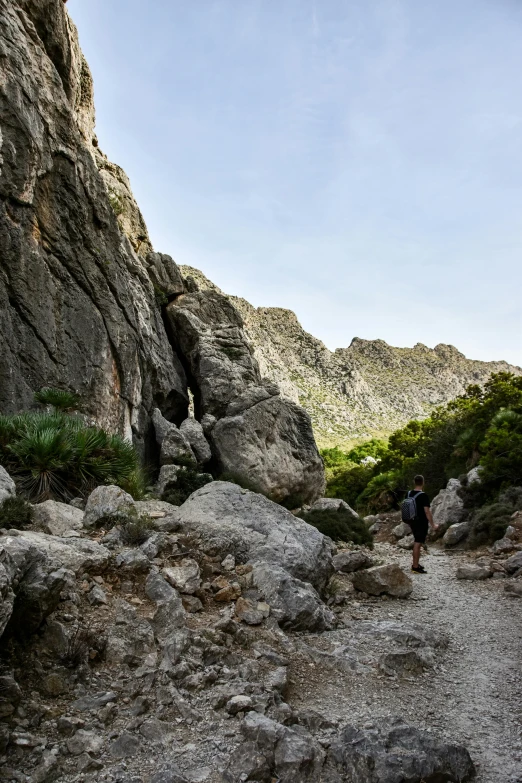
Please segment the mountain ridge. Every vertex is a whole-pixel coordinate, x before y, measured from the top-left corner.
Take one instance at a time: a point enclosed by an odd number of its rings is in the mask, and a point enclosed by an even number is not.
[[[254,347],[254,354],[264,375],[278,384],[282,394],[303,406],[311,416],[316,439],[320,447],[337,445],[347,447],[369,437],[384,436],[413,418],[425,418],[436,407],[463,393],[469,384],[476,383],[483,385],[492,372],[508,371],[522,375],[522,369],[503,361],[490,362],[468,359],[454,346],[441,343],[431,349],[419,342],[412,348],[399,348],[388,345],[383,339],[371,340],[354,337],[347,348],[328,349],[322,341],[305,331],[293,310],[276,307],[254,307],[246,299],[225,294],[243,316],[246,332]],[[199,270],[180,264],[181,273],[188,286],[225,293]]]

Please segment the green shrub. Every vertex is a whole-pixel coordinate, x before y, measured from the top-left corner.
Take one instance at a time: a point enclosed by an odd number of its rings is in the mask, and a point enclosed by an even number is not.
[[[129,513],[123,520],[120,520],[120,534],[123,542],[131,546],[138,546],[142,544],[151,536],[154,531],[152,520],[148,516]]]
[[[0,416],[0,462],[14,478],[20,491],[29,498],[38,501],[54,498],[66,500],[79,495],[83,496],[97,485],[114,483],[123,486],[135,476],[138,469],[138,458],[132,444],[116,435],[111,435],[95,427],[87,427],[80,417],[56,411],[52,413],[29,412],[15,416]]]
[[[78,410],[80,399],[76,393],[67,390],[45,387],[34,394],[35,401],[41,404],[52,406],[55,410],[66,411]]]
[[[182,505],[192,493],[209,483],[214,479],[208,474],[200,473],[192,468],[182,467],[178,472],[175,481],[167,485],[161,499],[164,501],[177,506]]]
[[[355,544],[368,546],[369,548],[373,548],[373,538],[362,519],[355,517],[348,511],[341,507],[337,510],[312,510],[304,514],[302,517],[307,523],[312,525],[317,528],[320,532],[336,541],[351,542]]]
[[[30,503],[21,496],[17,496],[7,498],[0,507],[0,527],[4,528],[23,529],[30,525],[32,521],[32,508]]]
[[[512,487],[499,495],[497,501],[484,506],[476,511],[472,517],[469,544],[474,547],[490,544],[503,537],[512,515],[515,511],[522,510],[522,487]]]

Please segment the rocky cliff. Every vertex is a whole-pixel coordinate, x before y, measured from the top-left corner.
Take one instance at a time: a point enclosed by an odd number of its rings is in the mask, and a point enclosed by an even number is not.
[[[93,86],[89,68],[80,50],[77,33],[61,0],[0,0],[2,75],[0,81],[0,331],[4,342],[0,358],[0,413],[12,413],[32,406],[34,391],[46,385],[69,388],[80,394],[84,411],[105,428],[125,434],[144,450],[155,448],[151,417],[154,407],[177,425],[187,418],[190,388],[197,402],[197,415],[208,414],[205,431],[213,451],[213,473],[229,471],[280,502],[289,497],[311,500],[323,489],[323,469],[307,414],[264,380],[244,333],[241,317],[225,297],[209,290],[196,295],[186,291],[179,269],[169,256],[153,252],[144,220],[134,199],[125,173],[100,151],[94,131]]]
[[[241,314],[257,360],[263,374],[277,383],[283,395],[304,407],[311,416],[316,440],[321,446],[348,445],[365,438],[389,433],[413,418],[424,418],[436,406],[447,402],[463,392],[470,383],[483,384],[492,372],[507,371],[521,375],[522,369],[503,362],[483,362],[468,359],[453,346],[440,344],[431,349],[419,343],[412,348],[394,348],[383,341],[354,338],[348,348],[331,351],[319,340],[305,331],[292,311],[279,308],[256,308],[243,299],[230,295],[229,299]],[[183,265],[180,270],[187,283],[202,290],[220,290],[199,271]]]

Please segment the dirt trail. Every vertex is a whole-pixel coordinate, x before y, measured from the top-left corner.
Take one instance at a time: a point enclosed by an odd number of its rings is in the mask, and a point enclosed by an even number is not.
[[[464,556],[433,550],[422,561],[429,573],[423,577],[414,575],[415,587],[409,600],[356,600],[349,603],[341,616],[351,630],[332,632],[331,640],[349,642],[355,628],[364,620],[422,624],[431,631],[446,634],[449,639],[448,648],[435,648],[435,664],[424,672],[405,678],[390,677],[378,672],[375,667],[360,671],[325,670],[320,664],[306,663],[293,667],[292,678],[294,682],[290,702],[302,709],[311,708],[326,716],[357,725],[363,725],[377,716],[398,715],[406,718],[410,723],[468,748],[478,768],[477,783],[522,783],[522,601],[504,593],[504,580],[464,581],[455,579],[456,567]],[[412,555],[382,543],[376,547],[376,555],[387,562],[394,560],[408,570]]]

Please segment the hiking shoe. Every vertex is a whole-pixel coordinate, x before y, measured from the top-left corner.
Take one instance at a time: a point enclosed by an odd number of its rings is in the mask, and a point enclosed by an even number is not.
[[[417,567],[412,566],[411,569],[412,572],[420,574],[426,574],[427,572],[422,565],[420,565]]]

